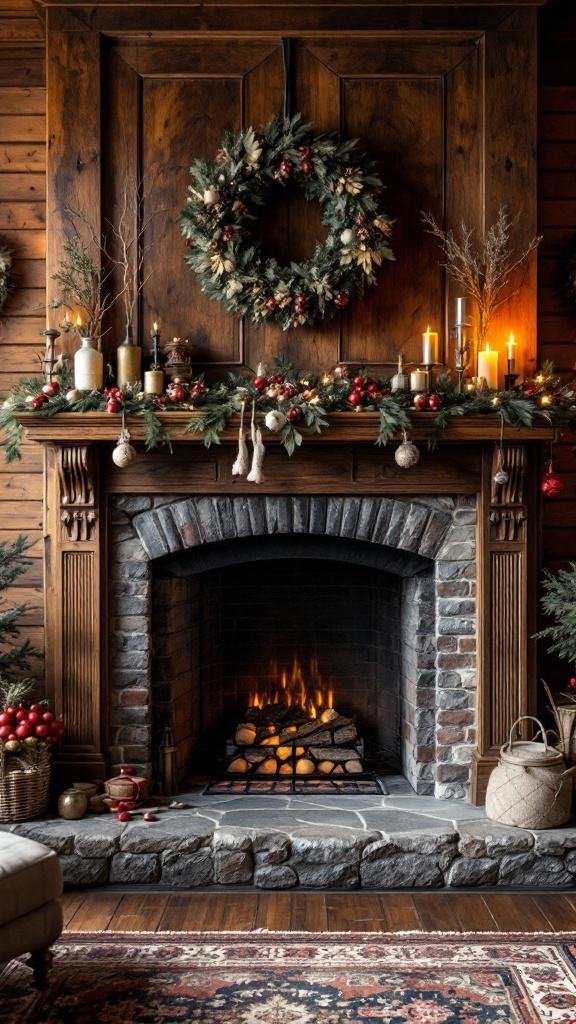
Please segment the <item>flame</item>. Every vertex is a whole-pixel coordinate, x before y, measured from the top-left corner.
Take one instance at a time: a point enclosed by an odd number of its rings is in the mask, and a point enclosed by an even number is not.
[[[316,657],[310,660],[307,679],[298,658],[294,657],[291,670],[281,669],[272,661],[270,668],[270,688],[265,690],[255,689],[248,694],[248,706],[260,709],[269,704],[284,704],[289,707],[300,706],[313,720],[318,718],[324,710],[333,708],[333,690],[325,684],[322,678]]]

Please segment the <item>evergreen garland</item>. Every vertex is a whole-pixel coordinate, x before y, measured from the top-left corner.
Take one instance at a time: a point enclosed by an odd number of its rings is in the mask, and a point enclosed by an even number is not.
[[[4,599],[0,597],[0,682],[5,683],[5,677],[14,671],[26,668],[29,659],[34,653],[28,638],[21,644],[12,642],[19,634],[18,619],[27,611],[27,604],[21,603],[6,608]],[[25,536],[19,535],[13,543],[0,542],[0,592],[10,587],[26,570],[30,564],[23,555],[30,546]]]
[[[570,569],[560,569],[556,575],[545,569],[543,573],[542,584],[544,591],[541,601],[543,612],[554,619],[555,623],[536,634],[536,638],[546,638],[554,641],[547,650],[576,664],[576,562],[569,562]]]
[[[239,414],[243,408],[253,410],[259,426],[273,410],[283,414],[285,422],[276,435],[290,456],[301,445],[304,435],[321,432],[334,412],[379,413],[379,423],[374,442],[380,445],[411,429],[410,414],[413,396],[407,391],[391,392],[391,379],[386,376],[375,377],[367,368],[361,368],[355,378],[346,366],[321,374],[295,369],[282,358],[276,358],[272,372],[253,377],[237,372],[229,373],[226,380],[207,385],[201,376],[184,388],[185,398],[176,399],[174,387],[169,385],[164,396],[154,397],[141,393],[139,385],[125,387],[120,397],[118,416],[141,418],[144,424],[146,450],[170,443],[170,433],[159,414],[190,411],[191,417],[183,432],[202,436],[205,446],[217,445],[232,416]],[[435,448],[454,417],[499,415],[505,423],[515,427],[530,427],[543,418],[553,425],[576,426],[576,391],[573,383],[562,385],[551,364],[545,364],[536,378],[511,391],[497,392],[484,388],[460,393],[448,372],[438,376],[434,391],[442,406],[430,416],[429,448]],[[78,392],[69,390],[73,382],[72,372],[65,364],[60,375],[60,390],[35,409],[33,403],[45,384],[43,377],[26,377],[13,386],[7,399],[0,407],[0,424],[7,463],[20,457],[23,430],[17,415],[25,412],[43,418],[65,413],[106,412],[109,394],[105,391]]]
[[[395,259],[389,245],[391,222],[381,202],[382,182],[374,172],[374,164],[357,147],[357,139],[340,143],[328,135],[314,136],[310,125],[301,124],[299,114],[290,120],[276,118],[258,134],[251,128],[238,134],[227,133],[215,161],[196,160],[191,167],[195,185],[189,187],[187,204],[181,215],[181,228],[190,250],[186,263],[201,277],[203,291],[238,316],[246,315],[256,323],[277,323],[285,329],[331,318],[354,297],[363,293],[364,287],[375,283],[375,269],[385,259]],[[292,180],[302,189],[307,200],[318,200],[324,207],[322,222],[329,229],[325,242],[318,242],[310,260],[280,268],[275,259],[264,260],[258,244],[253,241],[250,227],[275,184],[284,187]]]

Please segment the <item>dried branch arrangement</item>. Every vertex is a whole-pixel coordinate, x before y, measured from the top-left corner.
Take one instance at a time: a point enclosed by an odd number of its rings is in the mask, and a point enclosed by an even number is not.
[[[439,227],[430,213],[423,213],[422,218],[428,232],[436,238],[445,258],[441,265],[467,294],[471,296],[477,308],[476,337],[477,348],[483,343],[496,310],[520,290],[520,285],[505,291],[515,270],[521,266],[541,241],[541,236],[534,237],[524,250],[515,250],[510,243],[511,234],[520,219],[520,212],[512,218],[505,207],[501,205],[496,223],[492,225],[478,243],[474,243],[474,230],[462,223],[458,239],[451,230],[446,232]]]

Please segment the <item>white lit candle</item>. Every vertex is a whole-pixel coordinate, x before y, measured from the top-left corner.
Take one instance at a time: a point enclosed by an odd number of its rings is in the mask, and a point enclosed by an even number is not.
[[[430,331],[430,326],[428,326],[426,332],[422,333],[423,351],[422,361],[425,366],[430,366],[438,363],[438,333]]]
[[[416,392],[427,391],[429,386],[429,374],[427,370],[418,369],[410,373],[410,390]]]
[[[508,374],[515,374],[515,354],[516,344],[513,333],[510,333],[509,340],[507,344],[507,352]]]
[[[486,348],[483,352],[478,352],[478,377],[485,379],[487,387],[496,390],[498,389],[498,352],[490,349],[487,343]]]

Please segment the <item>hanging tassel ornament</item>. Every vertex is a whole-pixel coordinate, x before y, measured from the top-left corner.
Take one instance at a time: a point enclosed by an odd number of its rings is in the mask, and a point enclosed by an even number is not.
[[[247,477],[247,481],[259,484],[264,481],[263,466],[265,454],[265,450],[260,429],[255,426],[255,403],[252,404],[251,436],[253,447],[253,456],[251,469]]]
[[[503,469],[504,457],[503,442],[504,422],[504,418],[501,414],[501,419],[500,440],[497,453],[497,460],[496,471],[493,478],[494,483],[498,485],[502,485],[508,482],[509,478],[509,474]]]
[[[239,441],[237,457],[232,467],[232,476],[247,476],[250,466],[248,449],[246,444],[244,428],[244,418],[245,406],[242,402],[241,412],[241,416],[239,432]]]
[[[137,453],[133,446],[129,443],[131,436],[125,424],[125,416],[123,412],[122,417],[123,426],[116,447],[112,453],[113,462],[120,468],[126,468],[136,457]]]
[[[418,448],[415,445],[408,441],[406,432],[404,430],[403,435],[403,441],[398,447],[395,452],[395,461],[401,468],[408,469],[412,468],[419,461],[420,455]]]

